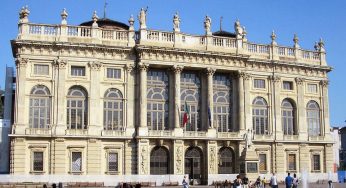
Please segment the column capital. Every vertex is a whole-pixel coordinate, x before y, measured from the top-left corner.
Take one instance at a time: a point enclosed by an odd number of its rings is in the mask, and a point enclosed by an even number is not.
[[[57,69],[65,69],[67,64],[67,61],[62,59],[61,59],[58,58],[54,60],[54,64]]]
[[[216,70],[215,68],[209,67],[206,69],[206,74],[209,76],[213,76]]]
[[[22,67],[26,67],[27,63],[28,65],[29,59],[28,58],[24,58],[18,57],[15,59],[15,63],[17,68]]]
[[[242,71],[238,71],[238,76],[239,78],[243,78],[245,80],[249,80],[251,78],[251,74],[249,73],[244,72]]]
[[[322,80],[321,79],[320,84],[322,87],[327,87],[329,84],[329,80]]]
[[[125,68],[127,71],[128,73],[129,71],[129,73],[133,71],[134,67],[134,65],[132,64],[127,64],[126,63]]]
[[[269,76],[269,79],[276,83],[280,82],[281,81],[281,77],[276,75],[272,76]]]
[[[102,66],[102,63],[98,61],[92,61],[88,63],[90,64],[89,65],[91,69],[95,71],[99,71]]]
[[[302,85],[304,83],[305,79],[304,78],[296,77],[295,80],[298,85]]]
[[[171,68],[175,74],[180,74],[182,71],[184,67],[185,66],[179,65],[175,65]]]
[[[141,71],[147,71],[149,66],[148,65],[148,64],[140,62],[139,64],[138,62],[138,69]]]

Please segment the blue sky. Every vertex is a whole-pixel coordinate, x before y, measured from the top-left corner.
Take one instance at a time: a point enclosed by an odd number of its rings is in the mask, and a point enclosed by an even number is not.
[[[155,0],[128,0],[124,1],[108,0],[107,17],[116,20],[126,23],[131,13],[136,17],[140,8],[148,6],[147,26],[151,29],[172,30],[172,17],[177,10],[182,20],[181,31],[186,33],[203,34],[203,20],[206,14],[212,18],[212,31],[219,30],[219,18],[223,15],[223,30],[233,31],[233,23],[238,17],[242,25],[246,26],[249,41],[260,43],[269,44],[271,31],[275,30],[277,37],[278,45],[292,46],[294,33],[298,34],[300,46],[305,49],[313,49],[314,42],[321,37],[325,40],[328,64],[333,67],[333,71],[329,73],[330,84],[329,91],[331,126],[344,126],[346,118],[346,75],[346,45],[342,43],[346,41],[346,0],[327,1],[319,0],[306,0],[302,1],[296,0],[285,1],[275,0],[264,0],[260,1],[250,0],[177,0],[173,1]],[[29,16],[30,22],[36,23],[59,24],[61,19],[60,13],[63,8],[67,9],[68,15],[68,24],[77,25],[85,21],[91,20],[92,12],[97,10],[99,17],[103,16],[104,0],[1,0],[0,17],[1,30],[0,35],[0,87],[4,88],[5,66],[14,66],[10,43],[10,39],[15,39],[17,34],[18,12],[22,6],[28,5],[31,12]],[[138,29],[138,20],[135,25]]]

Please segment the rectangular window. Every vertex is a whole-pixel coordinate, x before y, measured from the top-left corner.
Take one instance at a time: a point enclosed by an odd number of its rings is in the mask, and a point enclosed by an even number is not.
[[[42,172],[43,170],[43,152],[33,152],[33,171],[36,172]]]
[[[293,90],[293,82],[289,81],[283,81],[283,89],[286,90]]]
[[[108,156],[108,171],[111,172],[117,172],[118,170],[118,154],[116,153],[109,153]]]
[[[72,155],[71,164],[71,172],[81,172],[82,170],[82,152],[72,152],[71,155]]]
[[[317,93],[317,84],[308,84],[307,87],[308,93]]]
[[[313,156],[313,161],[312,159],[313,165],[312,164],[313,171],[320,171],[320,155],[316,154],[314,155]]]
[[[120,79],[121,77],[121,70],[119,69],[111,68],[107,68],[107,78]]]
[[[258,163],[256,162],[247,162],[247,173],[257,173],[258,171],[257,167]]]
[[[49,75],[49,65],[34,64],[34,74],[37,75]]]
[[[85,67],[83,66],[71,66],[71,75],[74,76],[85,76]]]
[[[295,171],[296,169],[296,154],[289,154],[288,157],[288,170],[291,171]]]
[[[260,172],[263,171],[267,171],[266,154],[259,154],[259,168]]]
[[[261,79],[254,79],[254,88],[265,88],[265,80]]]

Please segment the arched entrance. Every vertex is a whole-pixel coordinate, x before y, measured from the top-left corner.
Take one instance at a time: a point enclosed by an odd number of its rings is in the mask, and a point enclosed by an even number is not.
[[[232,149],[228,147],[224,147],[220,149],[219,154],[219,166],[218,173],[221,174],[230,174],[234,173],[234,153]]]
[[[160,146],[156,146],[151,152],[150,157],[150,174],[156,175],[160,175],[169,174],[169,162],[168,164],[169,158],[169,154],[168,150],[164,147]]]
[[[187,174],[189,175],[189,179],[199,184],[201,183],[202,176],[203,162],[203,158],[202,151],[197,147],[191,147],[186,151],[185,156],[185,174]]]

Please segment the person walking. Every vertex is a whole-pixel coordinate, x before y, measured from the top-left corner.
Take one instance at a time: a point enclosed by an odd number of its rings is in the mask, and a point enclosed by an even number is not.
[[[270,180],[270,186],[273,188],[278,188],[277,178],[274,172],[273,175]]]
[[[245,175],[242,181],[243,183],[243,188],[248,188],[249,187],[248,183],[249,185],[249,180],[246,175]]]
[[[291,183],[293,184],[293,188],[297,188],[298,186],[298,182],[299,184],[297,176],[294,172],[293,182]]]
[[[264,188],[265,188],[266,184],[266,181],[264,176],[261,182],[261,187]]]
[[[261,179],[259,175],[255,183],[256,188],[260,188],[261,180]]]
[[[183,188],[189,188],[189,186],[188,181],[186,176],[184,176],[184,178],[182,182]]]
[[[290,174],[289,172],[286,178],[285,177],[285,182],[286,188],[291,188],[292,187],[293,179],[290,175]]]

